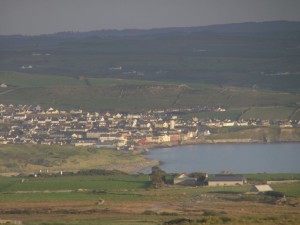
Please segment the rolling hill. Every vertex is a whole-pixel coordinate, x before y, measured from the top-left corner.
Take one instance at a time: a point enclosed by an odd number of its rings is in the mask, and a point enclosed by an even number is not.
[[[85,32],[64,32],[51,35],[29,36],[0,36],[0,71],[6,71],[23,72],[33,74],[48,74],[75,77],[82,76],[98,78],[112,78],[142,80],[203,83],[222,86],[223,85],[262,88],[293,92],[299,92],[300,82],[300,22],[276,21],[273,22],[230,24],[201,27],[166,28],[146,30],[109,30]]]
[[[80,108],[89,111],[102,111],[135,112],[146,111],[152,109],[171,109],[203,107],[217,107],[221,106],[231,110],[223,114],[232,119],[238,119],[247,109],[252,108],[251,113],[248,111],[249,116],[253,116],[257,111],[264,119],[268,113],[273,110],[280,112],[278,119],[286,119],[294,113],[299,108],[300,100],[300,93],[294,93],[273,91],[255,88],[245,88],[230,86],[206,85],[197,83],[189,82],[182,83],[178,82],[164,82],[140,80],[117,79],[107,78],[73,77],[46,75],[40,75],[9,72],[0,72],[0,83],[8,84],[8,88],[0,88],[0,103],[5,104],[27,104],[40,105],[44,107],[55,107],[61,109],[75,109]],[[218,117],[218,113],[211,113],[211,116]],[[258,110],[262,107],[269,109]],[[203,116],[209,116],[204,113]]]

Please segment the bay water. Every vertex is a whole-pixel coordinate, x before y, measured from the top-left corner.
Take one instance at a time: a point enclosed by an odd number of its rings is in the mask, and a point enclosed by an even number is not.
[[[300,173],[300,143],[273,143],[271,144],[204,144],[188,146],[180,146],[169,148],[162,148],[149,151],[146,155],[147,158],[156,159],[162,162],[160,168],[169,173],[196,172],[218,173],[222,171],[230,171],[233,173]],[[151,172],[151,168],[141,172]]]

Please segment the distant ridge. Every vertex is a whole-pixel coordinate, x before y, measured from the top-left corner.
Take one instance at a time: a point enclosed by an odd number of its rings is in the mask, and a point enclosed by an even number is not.
[[[246,22],[242,23],[222,24],[210,25],[206,26],[188,27],[174,27],[164,28],[142,29],[129,29],[119,30],[113,29],[101,30],[97,30],[85,32],[74,32],[72,31],[60,32],[52,34],[35,35],[42,37],[55,37],[68,38],[72,37],[74,38],[97,37],[128,37],[133,36],[156,35],[173,33],[182,34],[204,32],[220,32],[224,33],[228,32],[232,33],[241,32],[247,33],[258,32],[289,32],[300,31],[300,21],[268,21],[266,22]],[[21,35],[7,35],[13,37],[24,37]]]
[[[164,28],[142,29],[135,29],[113,30],[106,30],[83,32],[60,32],[52,35],[61,37],[70,36],[78,37],[91,36],[128,36],[151,35],[169,33],[186,33],[209,32],[281,32],[300,31],[300,22],[292,21],[271,21],[269,22],[248,22],[242,23],[222,24],[205,26],[191,27],[174,27]]]

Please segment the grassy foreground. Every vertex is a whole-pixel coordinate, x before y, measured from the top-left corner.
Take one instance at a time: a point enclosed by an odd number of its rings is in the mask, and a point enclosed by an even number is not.
[[[120,173],[112,175],[70,175],[40,176],[36,178],[30,176],[0,177],[0,223],[37,225],[38,224],[68,224],[75,225],[88,224],[119,225],[188,224],[260,224],[266,225],[275,224],[288,224],[295,225],[300,223],[300,182],[272,184],[273,190],[284,193],[287,198],[286,204],[276,205],[278,198],[261,195],[246,195],[251,190],[252,185],[229,187],[194,187],[166,186],[161,189],[152,189],[149,175],[145,174],[128,175]],[[56,172],[60,170],[69,170],[74,171],[95,168],[121,169],[124,171],[138,168],[142,166],[149,165],[142,156],[133,154],[129,152],[124,152],[83,148],[75,148],[71,146],[42,146],[24,145],[20,146],[14,145],[2,145],[0,151],[1,172],[8,174],[12,172],[24,172],[29,173],[43,171]],[[281,180],[300,179],[300,174],[267,174],[248,174],[244,175],[252,182],[259,182],[269,180]]]
[[[276,184],[272,185],[273,191],[282,191],[287,197],[287,202],[282,205],[276,205],[276,198],[260,195],[245,195],[251,189],[252,185],[229,187],[178,187],[170,186],[159,189],[150,188],[149,175],[118,175],[63,176],[34,178],[10,177],[0,177],[0,221],[8,221],[12,224],[19,222],[30,225],[37,224],[70,224],[74,225],[85,224],[102,224],[108,225],[117,224],[128,225],[137,224],[141,225],[160,224],[259,224],[267,225],[272,224],[299,224],[300,220],[299,206],[300,202],[300,183]],[[268,176],[282,177],[291,176],[286,174],[282,175],[277,174]],[[256,176],[253,174],[248,176]]]
[[[151,161],[146,159],[140,155],[129,152],[102,149],[82,148],[76,148],[70,145],[60,146],[32,145],[1,145],[0,152],[0,173],[38,173],[41,169],[44,173],[47,169],[49,173],[63,170],[64,171],[76,171],[84,169],[115,169],[127,172],[134,172],[147,167],[157,164],[157,161]]]
[[[83,224],[128,225],[204,224],[261,224],[265,225],[278,224],[288,224],[295,225],[300,223],[300,182],[271,184],[274,191],[284,193],[288,200],[283,204],[277,205],[279,198],[265,195],[247,195],[253,185],[226,187],[198,187],[166,186],[160,189],[152,189],[150,176],[146,174],[138,174],[132,175],[117,173],[103,175],[86,173],[71,175],[48,175],[46,171],[55,172],[62,170],[69,170],[74,171],[96,168],[101,169],[106,168],[113,169],[132,170],[144,166],[152,166],[141,156],[128,152],[124,152],[83,148],[75,148],[71,146],[42,146],[24,145],[20,146],[14,145],[2,145],[0,150],[1,172],[7,174],[24,172],[29,174],[41,171],[47,175],[35,177],[26,175],[8,177],[0,176],[0,223],[37,225],[38,224],[66,224],[76,225]],[[300,179],[300,174],[267,174],[248,174],[244,175],[253,183],[269,180],[281,180]]]

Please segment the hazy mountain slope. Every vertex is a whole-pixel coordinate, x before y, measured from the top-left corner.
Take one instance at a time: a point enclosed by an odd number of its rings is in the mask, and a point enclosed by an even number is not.
[[[38,74],[49,74],[71,76],[106,77],[128,79],[177,81],[183,82],[187,81],[192,82],[210,83],[220,85],[227,85],[270,88],[276,90],[299,91],[300,77],[300,22],[276,21],[278,22],[250,23],[205,26],[207,27],[171,28],[146,30],[98,31],[79,33],[68,32],[55,34],[29,37],[19,36],[0,36],[0,71],[14,71]]]

